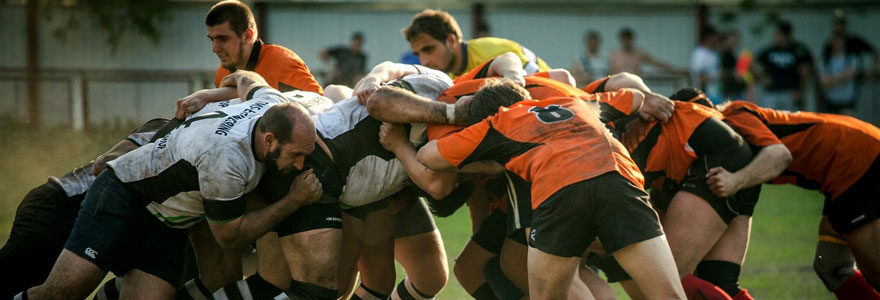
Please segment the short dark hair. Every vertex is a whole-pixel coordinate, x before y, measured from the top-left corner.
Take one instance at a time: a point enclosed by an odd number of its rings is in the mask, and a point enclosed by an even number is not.
[[[782,34],[787,37],[791,37],[793,30],[792,24],[789,22],[784,20],[780,20],[779,22],[778,20],[776,27],[778,31]]]
[[[627,27],[625,27],[621,29],[619,33],[619,37],[627,37],[631,38],[635,35],[634,34],[631,28]]]
[[[254,17],[250,9],[244,4],[235,0],[226,0],[215,4],[208,12],[205,18],[205,22],[206,26],[213,26],[221,24],[228,21],[232,30],[239,36],[242,36],[245,31],[249,28],[256,30],[256,25]]]
[[[298,114],[308,115],[299,103],[291,102],[277,104],[267,110],[263,115],[258,122],[259,129],[263,132],[271,132],[281,145],[292,141],[292,134],[297,122]]]
[[[679,90],[670,96],[669,99],[673,100],[696,103],[705,106],[714,108],[714,104],[705,96],[704,92],[696,88],[692,87],[688,87]],[[698,97],[702,95],[704,97]]]
[[[460,28],[455,19],[448,13],[441,10],[426,9],[415,15],[410,24],[401,30],[407,41],[412,41],[420,34],[424,33],[440,41],[445,41],[448,35],[452,34],[456,37],[457,41],[461,41],[462,35]]]
[[[351,35],[351,39],[355,39],[363,41],[364,37],[363,33],[360,31],[356,31]]]
[[[700,42],[704,41],[710,37],[715,36],[718,34],[714,27],[710,25],[706,25],[700,34]]]
[[[584,35],[584,40],[586,40],[590,38],[595,38],[600,41],[600,37],[598,33],[594,30],[588,30]]]
[[[530,99],[530,94],[526,89],[513,81],[508,79],[488,79],[483,85],[475,94],[473,99],[470,103],[468,109],[468,122],[472,124],[477,123],[490,116],[494,115],[501,106],[507,107],[526,99]]]

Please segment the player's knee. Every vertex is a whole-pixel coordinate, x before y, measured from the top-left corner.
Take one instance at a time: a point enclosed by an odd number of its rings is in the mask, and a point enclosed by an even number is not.
[[[855,262],[852,256],[850,255],[846,245],[838,243],[828,242],[818,242],[816,252],[814,259],[813,268],[815,272],[829,291],[833,291],[840,287],[855,271]]]

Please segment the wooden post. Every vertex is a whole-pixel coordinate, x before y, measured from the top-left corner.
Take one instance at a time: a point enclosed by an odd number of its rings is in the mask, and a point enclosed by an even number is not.
[[[28,108],[28,124],[32,127],[39,127],[40,118],[39,105],[39,79],[40,81],[38,42],[37,14],[39,1],[31,0],[26,3],[26,32],[27,72]]]

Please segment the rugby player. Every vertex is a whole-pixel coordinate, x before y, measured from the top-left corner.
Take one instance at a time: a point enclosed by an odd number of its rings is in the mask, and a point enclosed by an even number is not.
[[[224,77],[238,70],[244,70],[253,71],[263,76],[270,86],[284,92],[294,90],[302,90],[322,94],[323,90],[311,74],[309,69],[298,55],[292,51],[282,46],[264,43],[260,40],[253,15],[248,7],[239,1],[227,0],[216,4],[211,8],[206,16],[207,36],[211,41],[213,51],[221,62],[216,72],[214,80],[215,86],[219,87]]]
[[[345,264],[352,258],[364,267],[364,256],[385,259],[386,265],[379,265],[375,261],[368,264],[371,268],[362,268],[362,285],[357,291],[359,296],[370,296],[366,292],[377,294],[379,298],[385,298],[394,286],[393,259],[391,233],[411,240],[400,244],[413,244],[421,249],[398,252],[410,261],[401,260],[408,272],[413,268],[427,265],[426,257],[439,257],[435,265],[443,271],[435,278],[420,278],[419,281],[434,285],[437,293],[445,285],[446,273],[446,262],[438,230],[421,202],[403,208],[394,217],[396,223],[398,216],[408,222],[421,219],[427,219],[428,224],[402,224],[392,229],[389,221],[384,231],[390,236],[385,244],[386,254],[358,249],[366,242],[382,244],[374,240],[375,236],[362,236],[363,226],[369,226],[374,212],[380,210],[388,213],[387,204],[373,205],[401,190],[406,184],[406,173],[392,154],[382,149],[377,138],[380,123],[368,115],[365,107],[359,104],[356,98],[352,97],[339,102],[323,112],[314,115],[317,131],[327,148],[321,147],[307,157],[306,164],[316,172],[324,183],[325,195],[340,198],[342,205],[347,207],[344,219],[350,230],[344,240],[356,242],[343,249],[341,270],[345,271],[354,267],[354,263]],[[336,262],[327,261],[324,265],[296,269],[293,264],[314,250],[307,248],[317,246],[314,242],[305,244],[289,242],[290,234],[296,232],[296,227],[306,226],[311,222],[322,222],[314,216],[294,214],[276,228],[281,240],[281,247],[291,266],[290,270],[296,283],[296,272],[315,273],[315,269],[323,269],[332,265],[335,273]],[[419,66],[408,66],[414,74],[400,79],[390,84],[407,88],[425,97],[435,98],[451,84],[448,75]],[[263,195],[270,203],[288,191],[292,176],[283,176],[266,176],[258,189],[262,192],[268,190],[268,195]],[[266,292],[254,292],[250,279],[230,285],[214,294],[215,297],[247,292],[259,299],[258,294],[270,298],[277,296]],[[327,285],[309,286],[298,284],[313,292],[311,296],[328,299]],[[391,269],[384,293],[373,285],[383,277],[380,268]],[[411,233],[413,229],[424,228],[434,242],[417,239],[412,239],[423,232]],[[328,252],[334,252],[332,243],[318,247]],[[351,279],[340,275],[340,281],[347,284]],[[438,249],[436,255],[427,255],[432,248]],[[330,298],[337,297],[334,289]],[[423,211],[421,218],[417,216],[419,210]],[[391,215],[384,220],[391,221]]]
[[[15,276],[10,276],[0,289],[0,298],[9,298],[24,289],[41,283],[45,280],[69,235],[86,192],[94,180],[93,165],[102,164],[142,145],[148,143],[154,132],[167,123],[168,119],[153,119],[141,126],[96,159],[97,162],[88,162],[60,177],[49,177],[47,182],[29,191],[18,206],[9,237],[0,252],[0,270],[20,270]]]
[[[517,73],[501,71],[511,67],[521,68],[518,59],[510,52],[509,55],[500,56],[456,80],[456,85],[449,89],[435,102],[422,98],[408,97],[404,94],[385,88],[371,97],[367,105],[373,115],[385,121],[400,122],[448,122],[450,116],[446,106],[456,102],[460,97],[473,94],[484,82],[486,77],[504,73],[511,74]],[[493,273],[490,267],[493,262],[497,267],[498,261],[486,263],[499,252],[506,235],[503,214],[489,217],[490,222],[482,225],[462,252],[456,264],[456,275],[464,287],[476,297],[486,297],[488,288],[482,275],[485,265],[487,277],[496,277],[491,273],[500,274],[501,269]],[[446,174],[429,170],[415,161],[415,148],[402,142],[403,137],[391,138],[399,142],[383,141],[383,145],[395,152],[403,162],[415,183],[427,191],[444,189],[437,187],[443,185],[437,178]],[[525,85],[530,92],[542,99],[546,97],[579,95],[585,99],[603,98],[587,94],[569,85],[548,78],[570,78],[566,71],[564,76],[554,76],[554,72],[545,73],[524,77]],[[624,104],[626,113],[618,112],[622,115],[630,114],[629,110],[650,107],[663,107],[661,99],[672,104],[668,100],[658,98],[650,100],[652,104],[641,106],[641,97],[634,97],[632,101],[627,97]],[[440,136],[459,130],[460,126],[432,124],[428,127],[429,139],[433,140]],[[460,116],[467,113],[467,106],[460,107],[457,103],[452,119],[457,115],[459,120],[464,119]],[[518,298],[524,296],[521,291],[511,293],[504,293],[507,298]],[[524,239],[525,234],[510,234],[514,240]],[[614,95],[606,95],[606,101],[602,102],[603,108]],[[525,267],[525,256],[515,265]],[[521,289],[527,290],[524,277],[520,282]],[[528,200],[528,186],[525,194],[518,197]],[[388,129],[385,136],[395,136],[387,133],[401,131]],[[667,116],[664,112],[656,115],[661,119]],[[504,249],[511,249],[510,243],[505,242]],[[624,78],[615,78],[615,84],[622,79],[631,80]],[[618,111],[609,107],[603,111]],[[647,114],[652,109],[648,108],[642,111]],[[498,289],[493,287],[497,294],[502,294]],[[519,275],[521,272],[504,272]],[[509,286],[500,290],[512,290]],[[442,196],[444,192],[435,192]],[[525,205],[526,211],[531,210]],[[383,130],[389,125],[383,125]],[[517,212],[522,215],[526,212]]]
[[[273,88],[283,92],[299,90],[323,94],[323,90],[305,64],[296,53],[282,46],[264,43],[260,40],[253,14],[246,5],[238,1],[221,1],[213,6],[206,15],[205,20],[207,36],[211,42],[212,50],[220,61],[215,76],[215,85],[219,87],[222,79],[235,70],[247,70],[257,72]],[[200,276],[188,281],[181,289],[178,298],[200,297],[199,294],[208,294],[229,283],[241,278],[240,252],[236,251],[222,251],[218,252],[204,250],[218,248],[206,224],[202,223],[192,226],[189,233],[194,249],[203,249],[196,252],[197,260],[204,262],[199,264]],[[257,240],[256,247],[263,249],[258,257],[259,264],[258,271],[250,280],[253,285],[266,287],[274,286],[282,290],[287,288],[291,277],[285,265],[276,263],[284,258],[279,248],[275,233],[269,233],[265,236]],[[238,96],[206,99],[190,96],[178,102],[177,118],[183,120],[187,114],[198,110],[202,107],[180,107],[186,105],[230,99]],[[303,266],[314,264],[309,261],[301,261]],[[332,229],[339,225],[326,224]]]
[[[851,117],[841,115],[805,112],[790,112],[764,108],[745,101],[734,101],[717,108],[724,114],[726,122],[739,131],[750,144],[764,149],[773,148],[784,148],[789,154],[790,165],[781,166],[780,171],[770,173],[777,176],[755,176],[764,172],[759,164],[748,166],[736,172],[720,169],[710,172],[709,181],[715,192],[722,196],[772,180],[776,184],[788,183],[823,193],[826,197],[819,229],[819,237],[814,264],[814,269],[829,291],[834,292],[839,299],[880,299],[877,289],[880,285],[880,262],[876,250],[880,244],[877,232],[880,228],[877,198],[878,155],[880,151],[880,129],[870,124]],[[702,101],[702,91],[690,89],[680,96],[713,108],[711,102]],[[857,262],[860,269],[854,268]]]
[[[643,178],[621,144],[615,140],[599,120],[598,108],[576,97],[564,97],[518,102],[529,97],[528,92],[511,81],[486,85],[474,96],[468,112],[468,120],[476,124],[452,135],[430,142],[418,151],[418,160],[427,167],[439,171],[498,173],[505,170],[516,173],[531,184],[533,214],[529,242],[529,297],[561,299],[568,297],[580,258],[593,238],[598,235],[609,250],[623,262],[624,268],[639,272],[637,282],[653,298],[684,298],[684,293],[676,276],[673,258],[665,242],[658,218],[647,201],[647,194],[640,188]],[[623,223],[624,217],[610,217],[624,212],[628,221]],[[580,148],[585,144],[590,146],[587,152]]]
[[[226,248],[240,248],[252,242],[299,207],[315,201],[320,194],[320,184],[311,172],[302,173],[283,200],[261,210],[246,213],[243,196],[254,188],[265,168],[287,171],[302,168],[303,161],[314,145],[314,125],[303,108],[293,103],[268,85],[256,73],[241,71],[224,80],[225,85],[236,86],[241,98],[257,98],[252,102],[229,106],[219,111],[190,119],[165,137],[125,154],[107,164],[109,168],[100,174],[87,194],[71,235],[46,282],[21,293],[16,297],[40,299],[81,299],[88,295],[109,270],[123,275],[122,296],[135,295],[170,299],[180,275],[186,231],[182,230],[204,217],[211,220],[210,227],[220,245]]]
[[[439,10],[426,9],[415,15],[410,24],[401,31],[410,44],[414,54],[418,56],[422,65],[446,72],[454,79],[493,58],[507,52],[514,52],[522,62],[523,68],[529,74],[541,71],[547,71],[551,68],[541,59],[528,49],[513,41],[491,37],[486,37],[463,41],[461,31],[456,21],[449,13]]]
[[[651,201],[663,217],[664,226],[686,290],[689,296],[699,292],[723,299],[731,296],[749,299],[747,291],[738,287],[737,280],[747,247],[752,213],[761,187],[741,191],[728,197],[720,197],[714,194],[705,179],[710,169],[720,166],[737,170],[746,166],[753,159],[752,151],[739,135],[721,121],[721,114],[692,103],[675,102],[675,110],[670,121],[662,124],[639,120],[614,122],[624,144],[645,175],[652,190]],[[590,85],[584,89],[599,91],[608,89],[600,83],[603,79]],[[629,288],[628,292],[637,295],[639,291]],[[694,271],[708,280],[691,275]],[[718,269],[723,269],[723,275],[716,275]],[[721,292],[719,285],[728,287]],[[693,228],[702,228],[697,233]]]

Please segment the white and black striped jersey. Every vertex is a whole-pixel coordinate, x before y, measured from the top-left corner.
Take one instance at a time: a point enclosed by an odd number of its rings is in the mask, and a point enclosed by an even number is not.
[[[86,193],[96,177],[92,173],[93,163],[89,163],[71,171],[60,177],[49,176],[49,180],[60,186],[68,197],[72,197],[78,195]],[[149,143],[151,138],[155,132],[170,120],[158,118],[149,121],[129,134],[126,139],[139,146]]]
[[[190,226],[205,216],[212,222],[224,222],[240,217],[245,211],[242,196],[255,187],[264,171],[264,165],[256,160],[252,147],[252,136],[256,122],[269,108],[278,103],[293,101],[276,90],[266,87],[256,91],[251,100],[235,104],[230,103],[212,105],[191,116],[167,135],[128,153],[107,164],[129,190],[141,198],[149,211],[170,227],[183,228]]]
[[[369,115],[365,107],[358,102],[355,96],[340,101],[322,113],[313,116],[318,133],[332,154],[332,162],[318,146],[306,160],[306,166],[312,168],[324,187],[324,194],[338,198],[344,208],[361,206],[390,196],[404,188],[409,181],[404,167],[394,154],[384,149],[379,142],[378,134],[381,123]],[[435,99],[453,84],[446,73],[420,66],[413,66],[419,72],[386,84],[403,88],[426,98]],[[267,185],[267,189],[272,189],[263,197],[268,197],[270,201],[284,195],[289,188],[289,183],[292,179],[292,174],[285,179]],[[415,144],[424,142],[424,130],[421,134],[410,135]]]

